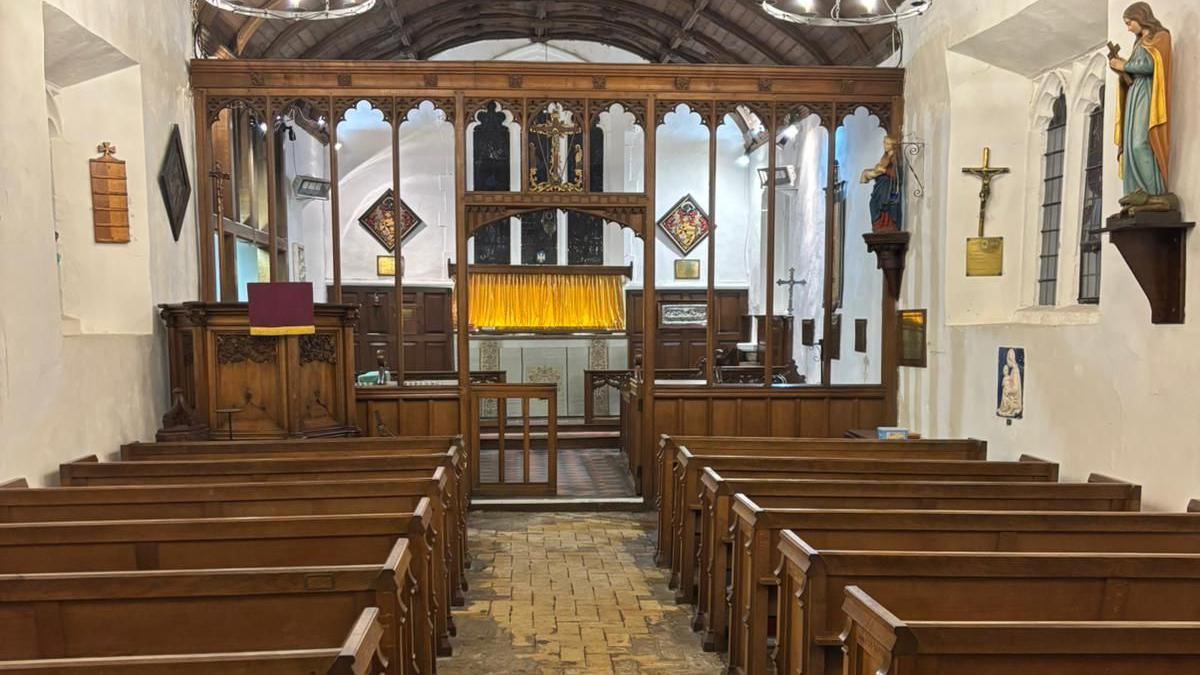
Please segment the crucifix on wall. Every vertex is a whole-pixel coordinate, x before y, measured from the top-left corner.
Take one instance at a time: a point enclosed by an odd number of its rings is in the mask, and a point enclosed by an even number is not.
[[[807,280],[797,280],[795,277],[795,267],[789,268],[789,275],[787,279],[781,279],[776,282],[779,287],[787,286],[788,300],[788,304],[787,311],[789,316],[792,316],[794,312],[794,293],[796,286],[802,286],[807,284]]]
[[[990,165],[990,148],[985,147],[983,151],[983,161],[980,167],[964,167],[962,173],[978,177],[982,183],[980,194],[980,209],[978,227],[978,237],[967,239],[967,253],[966,258],[967,276],[1001,276],[1003,271],[1003,237],[985,237],[986,210],[991,196],[991,186],[994,178],[1010,172],[1009,167],[994,167]]]

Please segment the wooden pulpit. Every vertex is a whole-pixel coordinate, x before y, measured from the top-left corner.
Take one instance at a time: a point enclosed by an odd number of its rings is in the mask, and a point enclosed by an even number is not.
[[[208,439],[252,439],[356,435],[354,388],[354,328],[359,310],[353,305],[315,304],[314,318],[316,333],[309,335],[251,336],[247,303],[187,303],[161,306],[161,315],[166,324],[171,388],[177,393],[174,406],[166,416],[157,437],[161,440]]]

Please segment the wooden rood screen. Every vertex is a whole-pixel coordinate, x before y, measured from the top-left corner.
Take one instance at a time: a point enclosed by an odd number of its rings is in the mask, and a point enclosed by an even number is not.
[[[472,460],[474,493],[480,496],[556,496],[557,489],[557,386],[553,384],[487,384],[472,386],[470,392],[471,438],[476,439],[472,446]]]

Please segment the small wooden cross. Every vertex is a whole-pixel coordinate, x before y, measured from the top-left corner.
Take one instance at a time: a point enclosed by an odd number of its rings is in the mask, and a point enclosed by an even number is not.
[[[117,147],[113,144],[109,142],[104,142],[97,146],[97,152],[101,153],[101,160],[106,160],[110,161],[115,160],[115,155],[117,151]]]
[[[981,167],[967,167],[962,169],[963,173],[980,177],[982,184],[980,196],[979,237],[984,237],[984,228],[987,206],[991,193],[991,182],[995,176],[1011,173],[1009,167],[990,167],[990,147],[985,147],[983,151],[983,161]]]
[[[217,218],[219,225],[222,221],[223,215],[223,183],[231,178],[230,174],[223,172],[222,168],[219,162],[215,162],[213,169],[207,174],[213,180],[215,193]]]
[[[802,286],[807,284],[807,280],[796,280],[795,275],[795,267],[789,268],[789,277],[786,279],[781,279],[776,282],[779,287],[788,286],[788,315],[791,316],[794,310],[794,292],[796,286]]]

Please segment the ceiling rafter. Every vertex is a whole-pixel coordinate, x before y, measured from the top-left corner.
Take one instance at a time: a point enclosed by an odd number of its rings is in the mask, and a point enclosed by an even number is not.
[[[501,35],[543,42],[552,39],[577,39],[620,46],[636,43],[638,55],[652,62],[688,62],[796,65],[864,65],[885,58],[887,27],[864,27],[830,30],[772,20],[761,11],[760,0],[455,0],[378,0],[376,9],[350,19],[335,21],[299,21],[286,24],[223,12],[202,1],[196,16],[205,29],[200,33],[210,53],[222,48],[242,58],[313,58],[318,59],[427,58],[451,44],[460,45]],[[279,8],[290,0],[254,0],[258,6]],[[482,25],[479,19],[488,16],[500,25]]]

